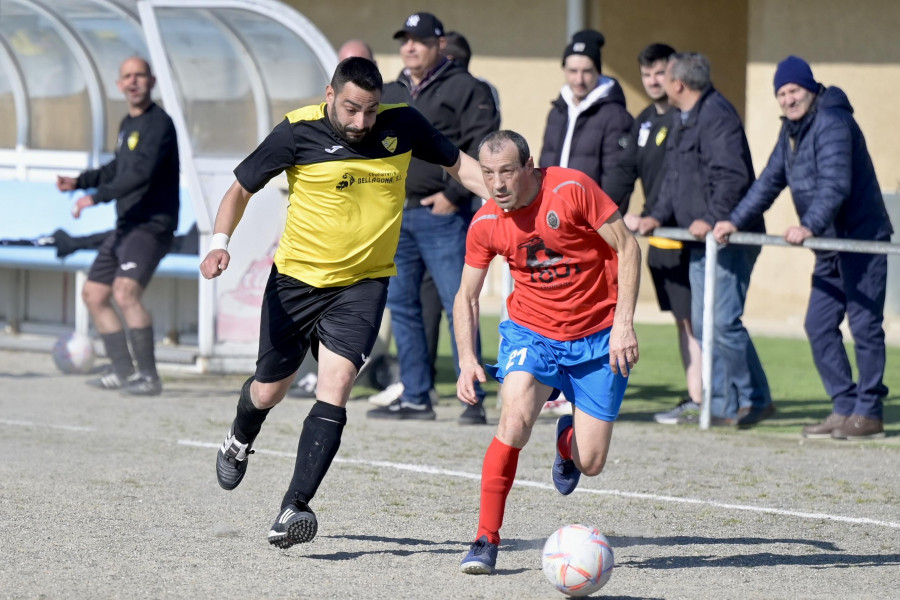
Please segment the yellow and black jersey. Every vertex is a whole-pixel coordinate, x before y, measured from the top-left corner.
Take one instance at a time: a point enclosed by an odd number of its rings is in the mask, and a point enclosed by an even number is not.
[[[453,166],[459,158],[459,149],[434,128],[419,112],[405,104],[381,105],[373,128],[360,143],[352,144],[340,137],[331,126],[325,103],[293,110],[234,171],[237,181],[249,192],[258,192],[278,173],[286,170],[289,186],[289,204],[286,224],[274,261],[279,272],[316,287],[346,286],[363,279],[394,275],[396,271],[393,261],[399,236],[408,167],[412,156],[442,166]]]

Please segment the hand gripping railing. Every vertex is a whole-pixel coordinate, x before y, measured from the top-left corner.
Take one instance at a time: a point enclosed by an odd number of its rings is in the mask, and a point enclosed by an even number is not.
[[[713,350],[714,329],[715,323],[714,312],[716,292],[715,285],[715,270],[719,245],[710,231],[705,238],[705,250],[706,254],[703,319],[703,338],[701,342],[702,356],[702,384],[703,394],[699,424],[700,429],[708,429],[710,425],[710,415],[712,394]],[[736,232],[729,235],[729,243],[747,245],[770,245],[822,250],[876,254],[900,254],[900,245],[888,242],[830,238],[808,238],[800,245],[791,244],[779,236],[754,233]],[[687,229],[664,227],[660,227],[647,234],[649,235],[676,240],[699,242],[697,238],[690,234]]]

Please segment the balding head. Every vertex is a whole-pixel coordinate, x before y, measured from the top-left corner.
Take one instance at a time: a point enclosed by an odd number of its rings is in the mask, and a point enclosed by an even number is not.
[[[121,63],[120,67],[119,78],[121,79],[126,72],[143,72],[150,76],[152,76],[151,68],[147,60],[139,56],[133,56],[128,58],[127,58]]]
[[[374,62],[374,57],[370,46],[361,40],[353,39],[344,43],[339,50],[338,55],[339,62],[351,57],[358,57],[365,58]]]
[[[136,56],[128,58],[121,63],[117,84],[118,88],[124,95],[129,108],[129,115],[138,116],[144,112],[151,104],[151,91],[155,84],[155,78],[152,74],[149,63],[141,57]]]

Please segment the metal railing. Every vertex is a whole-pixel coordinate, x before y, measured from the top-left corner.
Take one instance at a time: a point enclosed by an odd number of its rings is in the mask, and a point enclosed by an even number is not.
[[[700,429],[708,429],[710,425],[712,392],[713,356],[713,344],[715,320],[714,313],[716,293],[715,274],[719,246],[711,232],[705,236],[705,246],[706,258],[704,284],[703,339],[701,340],[702,358],[702,400],[699,423]],[[763,246],[768,245],[815,250],[827,250],[874,254],[900,254],[900,244],[885,242],[848,239],[826,238],[808,238],[800,245],[790,244],[779,236],[755,233],[736,232],[729,235],[729,243],[734,244]],[[700,241],[685,229],[665,227],[661,227],[651,231],[648,235],[682,241]]]

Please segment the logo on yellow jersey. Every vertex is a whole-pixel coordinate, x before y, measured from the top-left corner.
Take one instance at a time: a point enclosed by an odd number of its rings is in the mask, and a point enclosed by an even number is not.
[[[396,150],[398,141],[396,137],[392,136],[387,136],[380,140],[385,149],[392,153]]]
[[[134,131],[129,134],[127,139],[127,143],[129,150],[133,151],[138,144],[139,140],[139,131]]]
[[[655,142],[657,146],[661,146],[665,140],[668,132],[668,128],[666,126],[662,126],[658,132],[655,138]]]
[[[340,182],[336,186],[336,190],[340,191],[352,186],[355,181],[355,179],[353,175],[349,173],[344,173]]]

